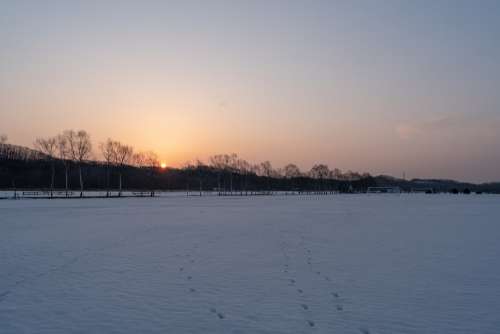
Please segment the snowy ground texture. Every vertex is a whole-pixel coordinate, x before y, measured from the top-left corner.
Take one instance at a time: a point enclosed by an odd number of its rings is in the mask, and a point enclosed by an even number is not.
[[[65,200],[0,200],[0,333],[363,333],[500,333],[500,196],[406,195],[335,195],[331,196],[217,197],[189,197]]]

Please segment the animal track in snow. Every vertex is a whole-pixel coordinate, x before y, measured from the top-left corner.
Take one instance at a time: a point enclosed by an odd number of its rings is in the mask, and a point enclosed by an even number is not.
[[[304,310],[308,310],[309,308],[307,304],[301,304],[301,306]]]
[[[0,293],[0,302],[9,295],[12,291],[11,290],[7,290],[9,291],[6,291],[2,293]]]
[[[214,314],[216,314],[219,319],[224,319],[225,317],[225,316],[222,312],[218,312],[216,308],[212,307],[208,309],[210,310],[209,311]]]

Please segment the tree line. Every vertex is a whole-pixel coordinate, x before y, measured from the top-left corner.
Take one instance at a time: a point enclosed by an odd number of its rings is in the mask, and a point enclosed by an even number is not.
[[[301,171],[296,164],[290,163],[281,168],[274,168],[270,161],[251,163],[235,154],[217,154],[210,157],[206,163],[200,160],[185,163],[183,167],[178,169],[172,168],[161,170],[157,153],[152,151],[136,152],[132,146],[110,138],[97,144],[99,159],[95,159],[95,151],[89,133],[84,130],[66,130],[54,136],[35,139],[33,149],[9,144],[7,136],[0,136],[0,162],[6,167],[0,176],[4,179],[0,186],[5,187],[6,169],[12,180],[10,186],[15,187],[17,183],[29,187],[40,183],[40,178],[46,178],[45,183],[51,194],[56,188],[56,173],[62,174],[64,181],[63,187],[66,192],[73,188],[75,177],[82,197],[88,177],[91,188],[105,189],[108,197],[112,189],[118,189],[118,196],[121,196],[126,180],[128,187],[159,189],[173,189],[210,190],[225,192],[260,190],[270,191],[275,190],[344,191],[358,190],[374,185],[372,177],[367,173],[362,174],[350,171],[344,173],[337,168],[331,169],[325,164],[315,164],[309,171]]]

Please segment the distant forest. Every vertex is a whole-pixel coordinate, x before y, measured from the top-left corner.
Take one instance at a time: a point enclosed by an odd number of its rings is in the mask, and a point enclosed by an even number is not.
[[[338,169],[331,169],[325,164],[317,163],[307,172],[301,171],[296,165],[291,163],[281,168],[274,168],[269,161],[253,164],[233,154],[222,154],[211,156],[206,163],[199,160],[187,163],[181,168],[172,168],[160,165],[160,161],[154,152],[135,152],[133,147],[111,139],[101,143],[95,149],[88,133],[82,130],[78,131],[68,130],[54,137],[36,139],[33,149],[8,143],[7,136],[0,136],[0,189],[42,189],[77,190],[81,191],[92,189],[122,191],[122,189],[153,190],[181,190],[235,192],[260,191],[292,191],[325,192],[365,192],[369,187],[382,186],[400,187],[404,191],[430,189],[434,192],[461,192],[465,191],[488,192],[500,192],[500,184],[494,183],[480,185],[444,180],[414,180],[408,181],[387,176],[374,177],[367,173],[343,172]],[[94,158],[97,152],[101,159]]]

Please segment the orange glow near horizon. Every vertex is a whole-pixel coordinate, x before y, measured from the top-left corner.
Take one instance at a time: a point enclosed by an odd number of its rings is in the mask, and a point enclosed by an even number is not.
[[[161,169],[166,169],[167,168],[167,164],[165,162],[161,162],[160,165]]]

